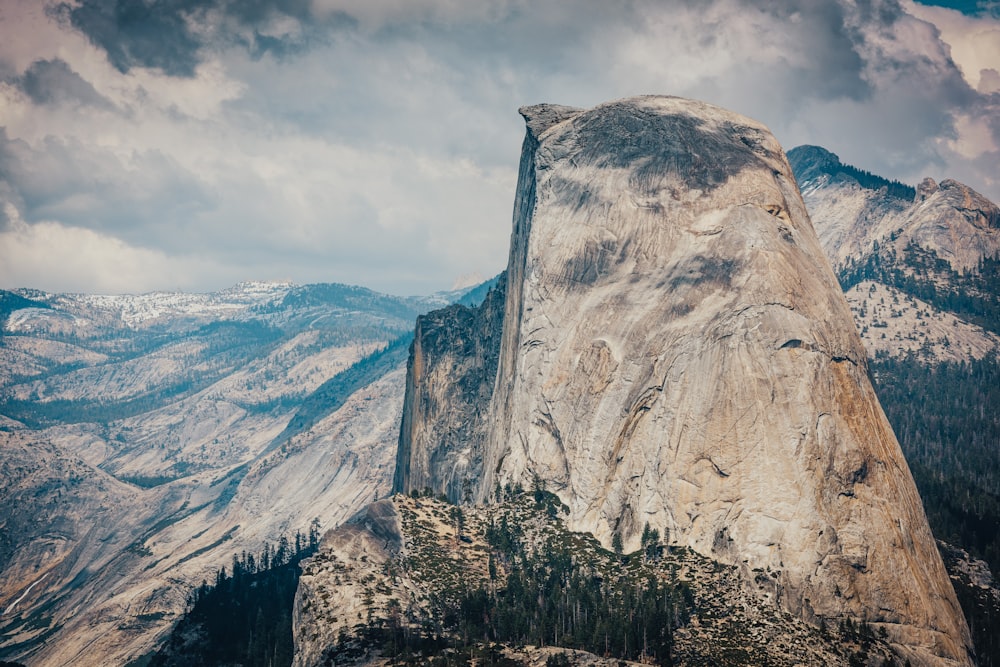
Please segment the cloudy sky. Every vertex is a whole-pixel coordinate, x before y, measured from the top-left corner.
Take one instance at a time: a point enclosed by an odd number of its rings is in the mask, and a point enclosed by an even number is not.
[[[994,2],[945,2],[933,7],[904,0],[190,0],[1,0],[0,5],[0,287],[109,293],[175,289],[210,291],[250,279],[353,283],[403,295],[450,288],[459,276],[496,274],[505,264],[522,127],[518,106],[546,101],[585,107],[633,94],[660,93],[699,98],[765,121],[787,149],[806,142],[823,145],[861,168],[912,183],[926,175],[955,178],[1000,201],[1000,5]]]

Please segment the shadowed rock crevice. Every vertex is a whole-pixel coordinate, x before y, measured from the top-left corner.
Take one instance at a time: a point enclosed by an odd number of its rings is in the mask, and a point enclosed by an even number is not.
[[[482,448],[485,425],[483,415],[490,403],[496,376],[506,292],[506,275],[502,276],[480,306],[471,308],[457,304],[419,317],[408,361],[407,388],[393,486],[394,492],[423,491],[426,487],[445,494],[454,501],[468,500],[473,492],[475,481],[482,476]]]

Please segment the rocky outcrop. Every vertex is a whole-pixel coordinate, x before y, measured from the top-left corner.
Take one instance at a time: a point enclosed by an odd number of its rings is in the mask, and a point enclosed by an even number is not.
[[[770,573],[756,572],[752,590],[742,585],[739,567],[727,566],[683,548],[648,547],[639,553],[617,555],[602,548],[592,536],[567,531],[549,495],[522,493],[490,505],[457,508],[434,498],[399,495],[374,503],[349,522],[326,534],[318,554],[304,562],[296,597],[293,630],[296,650],[293,666],[413,664],[418,655],[446,656],[460,664],[479,655],[478,663],[542,667],[551,663],[616,667],[626,664],[715,665],[771,665],[775,667],[877,665],[888,662],[893,652],[875,634],[814,627],[786,613],[777,613],[768,596],[775,591]],[[469,641],[490,635],[489,654]],[[648,617],[654,598],[663,613]],[[656,593],[647,593],[655,581]]]
[[[775,571],[777,603],[808,622],[849,617],[883,629],[899,655],[916,664],[969,664],[969,636],[903,456],[868,380],[866,357],[843,296],[809,220],[789,165],[773,135],[757,122],[706,104],[668,97],[643,97],[614,102],[585,111],[545,105],[522,109],[528,128],[519,175],[497,375],[486,424],[481,476],[472,479],[475,500],[486,500],[497,486],[543,484],[569,506],[568,524],[609,544],[616,533],[630,550],[646,523],[699,553],[746,570]],[[421,414],[409,409],[410,431],[433,432],[436,426],[421,420],[447,411]],[[431,469],[432,488],[455,484],[432,476],[453,473]],[[448,391],[439,387],[420,390],[443,397]],[[425,375],[426,382],[449,381]]]
[[[912,242],[935,251],[957,271],[969,271],[974,269],[983,257],[996,257],[1000,252],[1000,209],[994,204],[971,188],[952,179],[945,179],[939,183],[937,189],[923,200],[915,201],[913,210],[899,238],[903,243]]]
[[[375,592],[355,585],[363,576],[350,577],[349,573],[359,570],[365,575],[386,571],[386,566],[400,551],[403,545],[403,531],[399,514],[392,500],[380,500],[369,505],[350,521],[325,536],[318,554],[307,562],[297,588],[293,618],[293,633],[296,648],[294,667],[307,667],[324,664],[324,650],[337,643],[339,636],[348,632],[358,621],[369,617],[369,608],[375,606]],[[378,601],[383,609],[387,604],[388,598],[382,595]],[[416,588],[406,592],[419,593]]]
[[[407,368],[406,395],[393,486],[396,492],[431,489],[436,493],[443,493],[454,501],[468,501],[473,497],[475,480],[482,479],[483,446],[486,434],[486,418],[495,381],[503,320],[506,279],[502,275],[497,286],[490,291],[481,305],[472,308],[457,304],[418,317]]]

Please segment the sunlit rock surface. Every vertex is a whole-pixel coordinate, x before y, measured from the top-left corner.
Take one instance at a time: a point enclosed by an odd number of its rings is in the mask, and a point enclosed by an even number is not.
[[[866,356],[843,296],[810,222],[783,150],[766,128],[755,121],[706,104],[668,97],[642,97],[613,102],[586,111],[543,105],[521,109],[528,125],[515,204],[504,317],[493,393],[484,428],[483,460],[472,463],[476,501],[488,500],[498,486],[544,484],[570,507],[570,527],[592,532],[607,545],[619,533],[627,549],[635,548],[646,522],[677,543],[721,561],[778,572],[778,604],[808,621],[853,617],[885,630],[900,656],[916,664],[968,664],[968,630],[941,562],[905,461],[868,380]],[[455,496],[451,469],[422,483]],[[426,377],[425,394],[448,396],[447,377]],[[435,430],[410,410],[411,430]],[[436,454],[409,452],[409,458],[433,459]]]

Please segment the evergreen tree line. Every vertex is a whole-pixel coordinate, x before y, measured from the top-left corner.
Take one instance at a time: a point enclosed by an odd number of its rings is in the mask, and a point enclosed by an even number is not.
[[[469,636],[478,631],[483,639],[513,644],[550,645],[579,649],[623,659],[651,659],[660,664],[669,664],[674,630],[686,623],[694,603],[690,590],[682,582],[661,580],[653,571],[639,577],[604,578],[582,563],[572,553],[549,544],[537,554],[529,555],[515,551],[511,558],[511,569],[504,588],[497,591],[479,590],[467,596],[463,611],[466,622],[473,626],[466,632]]]
[[[969,550],[974,555],[987,561],[994,573],[1000,575],[1000,413],[995,409],[1000,403],[1000,360],[994,357],[971,362],[925,365],[911,356],[904,359],[880,358],[871,363],[877,393],[910,466],[935,536]]]
[[[586,547],[551,537],[537,549],[528,550],[522,526],[504,516],[485,530],[489,547],[489,583],[471,587],[455,598],[443,595],[431,597],[432,617],[417,628],[405,622],[400,608],[386,619],[377,619],[358,629],[360,642],[345,635],[325,656],[325,665],[334,665],[361,654],[366,646],[376,646],[396,664],[425,664],[427,656],[442,656],[446,650],[480,659],[484,664],[504,664],[502,659],[491,652],[490,644],[553,646],[580,650],[624,660],[640,660],[663,665],[671,664],[674,631],[688,622],[696,601],[687,583],[660,572],[654,564],[662,556],[662,545],[653,545],[654,531],[648,531],[643,550],[627,556],[613,555],[600,548],[592,538]],[[551,493],[535,491],[536,507],[551,516],[560,501]]]
[[[994,576],[1000,580],[1000,412],[1000,361],[994,356],[978,361],[929,365],[922,363],[912,356],[902,359],[880,358],[871,363],[876,391],[888,418],[893,427],[914,477],[932,531],[937,538],[966,550],[972,555],[987,562]],[[957,583],[955,589],[971,630],[979,664],[1000,666],[1000,607],[987,595]]]
[[[859,262],[852,260],[837,274],[844,292],[865,280],[873,280],[895,288],[905,293],[995,333],[1000,333],[1000,296],[996,291],[1000,281],[1000,258],[983,258],[973,272],[959,273],[953,270],[949,264],[934,253],[911,243],[904,248],[902,258],[898,258],[891,249],[879,248],[877,243],[872,253]]]
[[[835,172],[830,174],[834,176],[841,174],[851,177],[863,188],[875,191],[886,188],[888,195],[898,199],[913,201],[916,196],[916,189],[912,186],[903,183],[897,180],[891,180],[874,174],[866,170],[861,169],[843,163],[837,165]]]
[[[245,667],[288,667],[293,659],[292,615],[294,598],[300,575],[299,562],[317,551],[320,536],[318,519],[314,519],[306,536],[297,531],[292,541],[283,535],[276,544],[267,543],[258,554],[248,553],[234,554],[229,573],[224,567],[217,571],[213,585],[205,581],[190,595],[188,612],[177,625],[164,645],[149,662],[149,667],[206,667],[220,665],[241,665]]]

